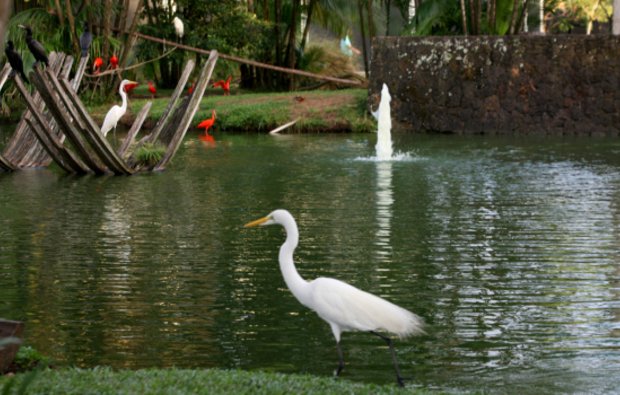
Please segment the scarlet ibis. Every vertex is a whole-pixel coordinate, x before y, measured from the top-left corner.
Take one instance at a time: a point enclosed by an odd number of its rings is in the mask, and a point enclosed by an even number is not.
[[[91,31],[90,33],[89,27],[87,22],[85,22],[84,26],[84,30],[80,38],[81,55],[82,57],[86,57],[88,53],[88,51],[91,45],[93,37]]]
[[[197,126],[198,129],[204,128],[205,130],[205,135],[208,135],[208,129],[210,128],[214,125],[216,118],[216,110],[212,110],[212,114],[211,118],[206,119],[199,123]]]
[[[19,73],[21,77],[25,82],[30,83],[24,72],[23,67],[23,62],[21,56],[14,50],[14,46],[13,42],[9,40],[5,49],[5,53],[8,60],[12,68],[15,73]]]
[[[152,98],[155,98],[157,91],[155,86],[154,86],[152,81],[149,81],[148,84],[148,89],[152,96]]]
[[[48,67],[49,63],[46,51],[42,44],[33,38],[32,30],[30,26],[26,26],[20,24],[19,27],[26,30],[26,42],[29,49],[35,58],[36,62],[40,62],[44,63]]]
[[[137,84],[137,82],[132,81],[124,79],[121,83],[119,89],[119,93],[122,99],[122,106],[115,105],[109,110],[104,119],[101,129],[102,134],[106,136],[109,131],[113,129],[115,130],[118,122],[125,113],[127,109],[127,95],[125,90],[126,86],[131,85]]]
[[[229,76],[226,81],[222,80],[215,82],[213,85],[214,88],[219,86],[220,87],[223,89],[224,93],[224,95],[229,95],[230,93],[230,84],[232,77],[233,76]]]
[[[136,82],[134,82],[126,85],[125,85],[124,89],[127,94],[130,95],[133,90],[134,89],[140,84]]]
[[[112,57],[110,59],[110,64],[112,69],[116,69],[118,67],[118,63],[119,61],[116,55],[112,55]]]
[[[93,65],[93,69],[95,74],[99,73],[102,65],[103,65],[103,60],[101,57],[97,57],[94,61]]]
[[[188,95],[191,95],[193,92],[195,87],[195,83],[196,82],[192,83],[190,87],[188,89]]]
[[[296,96],[295,95],[294,100],[298,102],[302,102],[306,99],[302,96]]]

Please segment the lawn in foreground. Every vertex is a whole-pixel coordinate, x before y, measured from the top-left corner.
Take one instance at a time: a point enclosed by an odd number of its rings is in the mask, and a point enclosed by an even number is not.
[[[328,377],[248,371],[211,369],[202,370],[172,369],[121,370],[117,371],[110,368],[101,367],[92,369],[49,369],[20,374],[13,377],[0,377],[0,395],[18,393],[25,381],[32,379],[25,388],[26,394],[191,394],[334,394],[413,394],[420,395],[430,393],[413,387],[399,388],[394,384],[379,386],[379,385],[355,383],[345,380]]]

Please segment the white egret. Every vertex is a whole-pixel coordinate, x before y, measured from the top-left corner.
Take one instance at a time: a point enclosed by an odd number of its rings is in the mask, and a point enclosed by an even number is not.
[[[109,131],[113,129],[115,130],[118,122],[125,113],[127,109],[127,95],[125,91],[125,86],[132,84],[137,84],[137,82],[131,81],[126,79],[121,82],[119,89],[119,93],[122,99],[122,106],[115,105],[109,110],[104,119],[101,129],[102,134],[106,136]]]
[[[177,16],[175,16],[173,20],[174,29],[176,34],[179,39],[182,39],[184,35],[184,25],[182,20]]]
[[[293,254],[298,244],[299,235],[296,223],[292,215],[287,210],[279,209],[260,219],[247,223],[245,227],[263,226],[277,224],[282,225],[286,232],[286,239],[280,248],[279,261],[281,272],[288,288],[300,303],[313,310],[324,320],[329,324],[336,340],[339,363],[334,375],[338,376],[344,367],[344,359],[340,344],[341,333],[345,331],[365,331],[376,335],[383,339],[389,347],[399,386],[404,386],[400,372],[391,338],[380,334],[375,331],[384,331],[395,334],[402,338],[412,335],[424,333],[423,329],[424,323],[419,316],[384,299],[356,288],[344,282],[331,278],[321,277],[311,281],[304,280],[297,271],[293,259]]]

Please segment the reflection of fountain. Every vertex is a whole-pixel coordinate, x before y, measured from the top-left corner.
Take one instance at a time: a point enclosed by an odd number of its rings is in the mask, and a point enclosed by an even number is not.
[[[392,205],[394,201],[392,189],[392,163],[388,161],[376,162],[377,180],[376,203],[377,211],[376,215],[378,228],[376,232],[377,239],[376,244],[379,248],[377,252],[379,261],[389,261],[392,250],[390,241],[391,231]]]
[[[378,126],[376,150],[377,160],[391,160],[393,150],[391,136],[391,112],[390,105],[391,97],[387,85],[384,83],[382,88],[379,106],[377,112]]]

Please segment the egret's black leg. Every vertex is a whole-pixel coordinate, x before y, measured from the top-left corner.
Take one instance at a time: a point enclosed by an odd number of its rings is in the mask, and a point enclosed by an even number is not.
[[[344,362],[343,353],[339,342],[337,342],[336,345],[339,359],[339,363],[337,368],[334,373],[334,374],[336,377],[340,374],[344,367]]]
[[[396,374],[397,382],[400,387],[404,387],[404,379],[401,375],[395,352],[391,338],[388,337],[376,332],[372,331],[371,332],[371,333],[379,337],[385,341],[389,347],[392,359]]]

